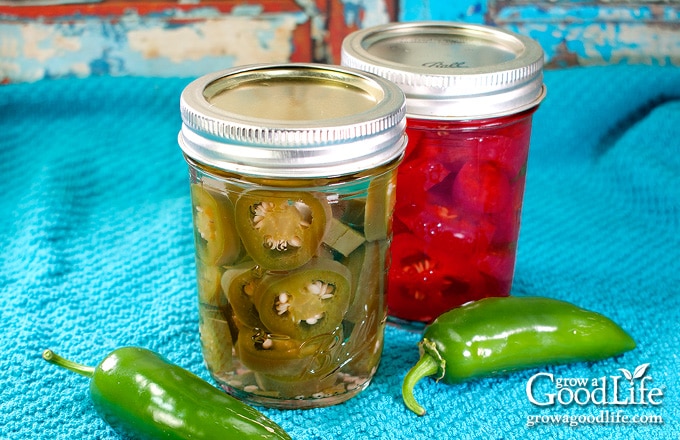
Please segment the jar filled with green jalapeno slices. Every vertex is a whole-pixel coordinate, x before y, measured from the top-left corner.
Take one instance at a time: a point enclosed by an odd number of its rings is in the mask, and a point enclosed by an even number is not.
[[[214,379],[228,392],[247,402],[281,408],[300,408],[325,406],[343,402],[367,387],[380,361],[386,317],[384,289],[396,180],[396,169],[405,149],[405,98],[399,88],[382,78],[353,69],[313,64],[289,64],[281,65],[251,65],[206,75],[187,85],[181,96],[182,127],[178,141],[189,165],[199,304],[199,328],[205,362]]]

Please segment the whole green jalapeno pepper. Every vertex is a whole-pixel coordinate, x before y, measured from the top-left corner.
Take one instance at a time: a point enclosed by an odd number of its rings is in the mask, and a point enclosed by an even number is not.
[[[552,364],[601,360],[633,349],[636,345],[633,339],[615,323],[603,315],[580,308],[567,302],[541,297],[492,297],[469,303],[440,315],[433,323],[426,328],[419,344],[421,358],[407,374],[402,385],[403,400],[408,408],[420,416],[426,412],[416,401],[413,395],[413,388],[420,379],[437,374],[436,380],[451,384],[467,380]]]
[[[168,362],[156,353],[139,347],[125,347],[113,351],[96,367],[84,366],[62,358],[50,350],[43,351],[43,358],[49,362],[90,378],[90,395],[97,412],[117,431],[138,439],[192,440],[207,439],[291,439],[281,427],[255,409],[228,395],[192,373]]]

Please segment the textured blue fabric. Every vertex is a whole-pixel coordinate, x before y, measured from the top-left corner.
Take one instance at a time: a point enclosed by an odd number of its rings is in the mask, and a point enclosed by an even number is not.
[[[417,334],[389,327],[382,364],[372,384],[362,394],[337,407],[300,411],[262,410],[298,439],[616,439],[680,439],[680,311],[680,68],[649,66],[609,66],[546,72],[548,96],[536,114],[513,294],[553,296],[608,315],[632,334],[639,347],[619,357],[599,362],[541,368],[454,386],[423,379],[414,393],[430,412],[420,418],[405,410],[399,387],[406,371],[417,359]],[[175,140],[179,127],[178,96],[189,79],[92,78],[59,80],[0,86],[0,355],[0,439],[115,439],[115,433],[97,417],[88,398],[87,379],[45,363],[39,355],[48,347],[74,360],[94,365],[117,346],[136,345],[150,348],[210,381],[199,351],[187,169]],[[546,371],[558,378],[608,378],[647,364],[647,388],[660,388],[659,405],[600,405],[592,403],[538,407],[530,402],[525,388],[531,376]],[[612,423],[616,417],[662,416],[664,424]],[[527,428],[530,416],[559,417]],[[546,381],[541,382],[540,396],[557,388]],[[610,424],[591,419],[609,411]],[[568,417],[587,423],[570,427]]]

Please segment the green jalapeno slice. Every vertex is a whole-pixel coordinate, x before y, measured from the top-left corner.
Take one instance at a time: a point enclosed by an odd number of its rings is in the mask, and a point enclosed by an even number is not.
[[[391,234],[392,214],[396,201],[396,173],[392,171],[371,181],[369,186],[366,200],[364,224],[364,235],[367,241],[373,241],[386,239]]]
[[[352,279],[352,285],[351,302],[345,317],[346,321],[358,322],[369,316],[385,316],[385,299],[383,294],[386,274],[386,242],[364,242],[362,246],[353,251],[343,262],[351,273]],[[359,341],[365,339],[360,337]]]
[[[272,394],[282,398],[294,398],[301,395],[330,395],[347,391],[343,383],[336,384],[338,377],[334,373],[343,360],[339,358],[342,348],[342,329],[338,328],[336,332],[329,334],[323,334],[302,342],[299,347],[300,353],[305,359],[302,364],[288,370],[282,369],[272,372],[254,371],[254,376],[259,389],[266,395]],[[260,352],[260,356],[266,356],[267,352]]]
[[[234,267],[227,269],[221,279],[221,285],[230,305],[238,326],[251,328],[262,327],[258,312],[253,302],[253,295],[260,281],[260,278],[257,273],[257,269],[252,262],[247,262]]]
[[[332,370],[335,365],[333,354],[340,345],[341,331],[316,336],[305,340],[293,339],[283,335],[272,334],[262,329],[255,329],[249,332],[242,332],[239,336],[236,347],[239,358],[242,364],[254,372],[292,381],[297,380],[305,380],[325,374]]]
[[[265,269],[272,270],[291,270],[306,264],[315,254],[324,236],[330,211],[325,201],[304,192],[253,190],[241,194],[235,205],[236,227],[246,250],[253,260]]]
[[[343,383],[336,383],[338,380],[337,376],[333,374],[323,375],[319,377],[312,377],[308,379],[301,379],[275,376],[266,374],[254,373],[256,382],[261,391],[259,393],[267,396],[273,395],[279,398],[294,399],[300,396],[311,395],[315,397],[322,397],[325,395],[331,395],[344,393],[347,389]]]
[[[384,292],[386,243],[382,241],[366,242],[344,260],[352,275],[353,292],[351,304],[344,318],[343,325],[345,332],[350,334],[345,343],[344,352],[347,358],[347,371],[360,373],[371,370],[369,365],[377,365],[382,349],[383,330],[386,320],[386,309]]]
[[[214,374],[221,374],[232,369],[232,335],[229,323],[222,311],[218,309],[209,309],[205,308],[202,312],[199,318],[199,332],[202,350],[207,368]]]
[[[272,274],[263,279],[255,299],[260,318],[265,327],[274,333],[285,335],[291,338],[304,340],[325,333],[332,332],[340,325],[349,305],[351,288],[351,274],[345,266],[333,260],[322,258],[315,258],[305,266],[286,274]]]
[[[222,289],[220,284],[220,280],[222,276],[223,269],[219,266],[207,265],[200,260],[196,261],[197,285],[199,299],[199,303],[214,307],[221,307],[225,305],[225,301],[222,293]]]
[[[221,265],[230,264],[237,260],[241,252],[241,245],[234,221],[233,205],[227,197],[214,191],[209,190],[199,183],[191,184],[191,196],[193,208],[194,232],[198,259],[209,265]]]

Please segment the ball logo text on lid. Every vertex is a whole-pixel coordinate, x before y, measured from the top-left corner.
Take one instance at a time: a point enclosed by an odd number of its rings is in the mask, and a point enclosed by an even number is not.
[[[355,31],[343,40],[341,64],[376,74],[396,83],[406,94],[407,112],[410,117],[430,119],[475,119],[501,116],[519,112],[537,106],[546,94],[543,79],[543,50],[537,42],[525,36],[495,27],[447,22],[407,22],[382,25]]]

